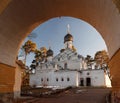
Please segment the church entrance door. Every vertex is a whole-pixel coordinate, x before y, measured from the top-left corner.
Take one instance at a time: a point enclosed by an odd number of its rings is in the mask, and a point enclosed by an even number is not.
[[[80,86],[84,86],[84,79],[82,77],[80,80]]]
[[[89,78],[86,78],[86,86],[91,86],[91,78],[87,77]]]

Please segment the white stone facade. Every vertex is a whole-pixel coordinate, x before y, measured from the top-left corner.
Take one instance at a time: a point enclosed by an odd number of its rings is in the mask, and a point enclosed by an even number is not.
[[[30,78],[30,85],[32,86],[36,85],[34,86],[51,86],[55,87],[53,86],[61,87],[76,86],[76,87],[79,86],[85,86],[102,87],[111,87],[111,83],[107,75],[104,71],[105,70],[84,70],[78,71],[74,70],[76,71],[70,70],[49,70],[45,69],[47,70],[37,70],[36,73],[31,75]]]
[[[94,86],[94,87],[98,86],[111,87],[111,83],[109,78],[105,71],[101,69],[95,69],[91,70],[82,70],[80,73],[80,79],[79,77],[80,81],[80,83],[79,81],[80,86],[84,85],[82,86]],[[83,80],[83,84],[82,85],[82,80]]]
[[[44,70],[46,71],[41,71],[41,72],[31,75],[30,84],[32,86],[36,85],[37,86],[52,86],[63,87],[74,86],[78,86],[78,72],[76,71],[71,71],[65,70],[67,71],[63,70],[56,71],[52,70]],[[37,75],[39,76],[36,76]]]
[[[75,86],[95,86],[93,87],[100,86],[111,86],[110,80],[109,79],[107,75],[104,71],[105,70],[99,69],[91,69],[93,70],[87,69],[86,63],[83,57],[81,56],[69,49],[66,49],[65,51],[59,54],[52,59],[52,62],[50,56],[47,62],[39,64],[40,65],[36,67],[36,73],[30,75],[30,85],[33,86],[56,86],[60,87]]]
[[[72,35],[68,34],[67,34],[64,39],[65,49],[59,53],[59,54],[54,57],[53,56],[53,51],[50,49],[48,50],[47,55],[47,62],[41,63],[36,67],[36,73],[30,75],[30,85],[33,86],[56,86],[60,87],[77,86],[111,86],[110,80],[107,75],[104,71],[105,70],[97,69],[91,69],[91,70],[87,68],[87,64],[85,58],[77,53],[76,51],[72,49],[73,46],[72,41],[73,43],[73,39]]]

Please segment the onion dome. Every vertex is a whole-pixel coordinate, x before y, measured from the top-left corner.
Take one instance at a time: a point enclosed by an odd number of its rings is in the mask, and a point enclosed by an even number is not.
[[[73,36],[72,35],[68,33],[64,38],[64,43],[68,41],[73,41]]]
[[[47,52],[47,57],[52,56],[53,56],[53,52],[50,48]]]

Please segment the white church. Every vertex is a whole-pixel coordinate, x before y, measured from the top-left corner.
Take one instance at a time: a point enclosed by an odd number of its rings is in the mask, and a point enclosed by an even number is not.
[[[88,69],[87,64],[85,58],[77,53],[76,50],[72,49],[74,48],[73,43],[73,37],[68,31],[67,35],[64,38],[64,49],[61,49],[60,53],[58,55],[54,56],[53,57],[53,52],[49,47],[49,50],[47,52],[47,61],[43,63],[40,63],[36,68],[36,69],[35,73],[31,74],[30,75],[30,86],[43,87],[50,87],[48,86],[55,87],[64,88],[70,86],[78,87],[79,86],[85,86],[102,87],[111,87],[111,82],[106,72],[102,69]]]

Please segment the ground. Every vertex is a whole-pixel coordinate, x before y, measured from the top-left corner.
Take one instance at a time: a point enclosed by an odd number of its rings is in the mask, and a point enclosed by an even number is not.
[[[16,102],[14,103],[108,103],[107,101],[109,100],[110,92],[111,94],[111,89],[109,88],[81,88],[83,89],[79,88],[71,88],[73,89],[69,89],[57,94],[47,96],[39,97],[27,97]]]

